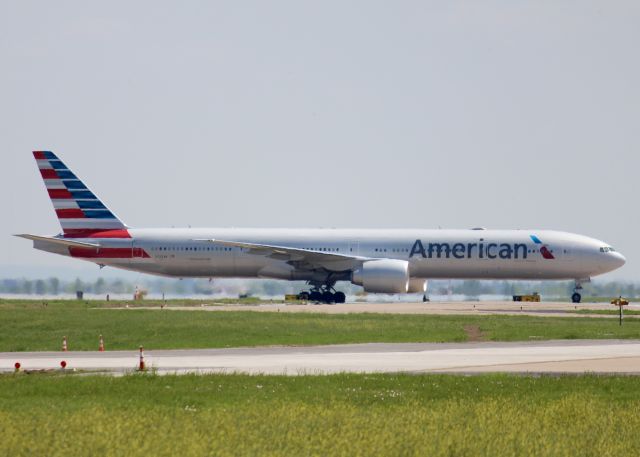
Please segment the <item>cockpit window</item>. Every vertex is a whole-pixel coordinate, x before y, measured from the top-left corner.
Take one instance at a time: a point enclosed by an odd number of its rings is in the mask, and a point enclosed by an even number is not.
[[[604,246],[606,247],[600,247],[600,252],[605,252],[603,253],[610,252],[616,252],[614,248],[609,246]]]

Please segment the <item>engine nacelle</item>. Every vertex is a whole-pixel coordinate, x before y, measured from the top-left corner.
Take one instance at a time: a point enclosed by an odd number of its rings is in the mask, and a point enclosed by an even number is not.
[[[428,284],[427,285],[427,280],[418,278],[412,278],[409,280],[408,293],[420,293],[425,294],[427,290]]]
[[[366,292],[379,293],[407,293],[409,282],[409,266],[408,261],[392,259],[369,260],[352,273],[351,283],[362,286]]]

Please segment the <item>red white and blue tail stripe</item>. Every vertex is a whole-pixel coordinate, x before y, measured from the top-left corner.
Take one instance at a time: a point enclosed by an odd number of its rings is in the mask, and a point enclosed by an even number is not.
[[[65,237],[74,238],[87,238],[91,237],[110,238],[129,238],[126,225],[111,212],[64,163],[53,153],[49,151],[34,151],[33,154],[60,223]]]

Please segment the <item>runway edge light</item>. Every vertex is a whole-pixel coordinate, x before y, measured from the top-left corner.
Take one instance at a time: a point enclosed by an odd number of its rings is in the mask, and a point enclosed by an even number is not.
[[[143,350],[143,346],[140,346],[139,351],[139,368],[138,366],[139,371],[144,371],[145,369],[144,354]]]

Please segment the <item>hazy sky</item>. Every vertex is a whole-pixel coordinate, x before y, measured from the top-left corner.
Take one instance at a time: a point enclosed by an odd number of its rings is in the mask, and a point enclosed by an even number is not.
[[[321,1],[44,2],[0,0],[0,147],[4,172],[1,184],[0,274],[31,272],[40,276],[70,268],[96,272],[98,267],[33,250],[30,242],[9,236],[13,233],[55,234],[60,230],[30,152],[36,148],[54,151],[130,226],[287,226],[294,227],[547,228],[577,232],[605,240],[627,256],[628,264],[609,278],[640,279],[639,211],[636,204],[640,161],[640,3],[636,1]]]

